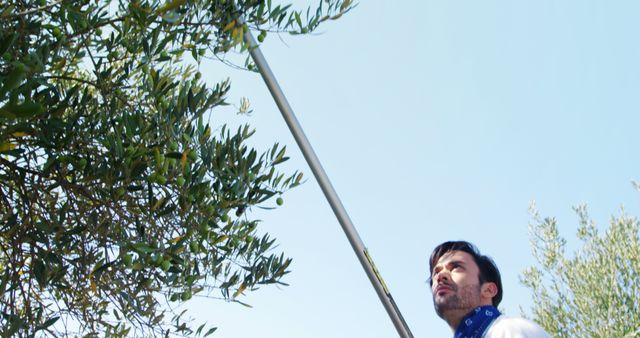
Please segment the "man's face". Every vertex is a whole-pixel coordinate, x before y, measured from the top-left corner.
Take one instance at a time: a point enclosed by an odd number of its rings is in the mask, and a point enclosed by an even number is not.
[[[441,317],[449,311],[462,312],[468,312],[481,305],[484,305],[481,296],[481,286],[479,282],[479,269],[472,256],[466,252],[460,251],[451,251],[442,256],[436,264],[432,273],[432,291],[434,304],[437,314]]]

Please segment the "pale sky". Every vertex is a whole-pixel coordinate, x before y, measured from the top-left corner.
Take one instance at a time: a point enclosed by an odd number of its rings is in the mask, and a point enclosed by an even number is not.
[[[527,230],[530,220],[527,209],[534,199],[542,215],[557,217],[561,232],[574,248],[577,219],[570,207],[586,202],[595,221],[603,227],[623,204],[628,214],[640,215],[639,194],[630,183],[639,178],[640,45],[638,41],[640,5],[637,1],[536,0],[532,1],[364,1],[340,20],[323,25],[315,36],[269,36],[262,48],[265,55],[362,238],[415,337],[451,337],[450,329],[434,312],[427,283],[427,258],[434,246],[446,240],[467,239],[494,258],[503,274],[504,298],[501,308],[513,316],[531,307],[531,295],[518,281],[519,274],[533,263]],[[305,172],[307,183],[284,194],[285,205],[269,212],[254,211],[263,221],[259,230],[278,238],[279,249],[294,260],[285,287],[267,286],[241,299],[254,308],[200,298],[186,304],[197,318],[219,326],[217,337],[309,338],[398,337],[394,328],[313,177],[259,75],[208,64],[200,70],[211,83],[229,77],[232,81],[232,104],[247,96],[254,110],[251,116],[237,116],[230,112],[213,112],[211,123],[249,123],[258,130],[252,143],[262,150],[277,141],[286,145],[292,158],[283,168]]]

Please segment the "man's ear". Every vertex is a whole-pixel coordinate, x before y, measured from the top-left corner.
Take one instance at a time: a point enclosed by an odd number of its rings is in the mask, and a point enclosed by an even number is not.
[[[482,284],[481,289],[481,296],[490,300],[497,295],[498,291],[498,289],[496,283],[492,282],[486,282]]]

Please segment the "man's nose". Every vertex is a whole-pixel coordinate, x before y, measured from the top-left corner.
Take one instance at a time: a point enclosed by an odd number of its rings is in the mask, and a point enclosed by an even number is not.
[[[437,273],[434,279],[435,283],[438,284],[441,280],[448,281],[450,280],[450,275],[449,273],[445,268]]]

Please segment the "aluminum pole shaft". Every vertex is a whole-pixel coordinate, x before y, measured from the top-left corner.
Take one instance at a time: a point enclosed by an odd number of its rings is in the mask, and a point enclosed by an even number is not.
[[[251,56],[274,99],[288,126],[327,199],[358,258],[397,331],[401,338],[412,338],[413,336],[368,252],[355,228],[313,149],[278,83],[251,32],[247,29],[244,35],[244,41],[248,45]]]

